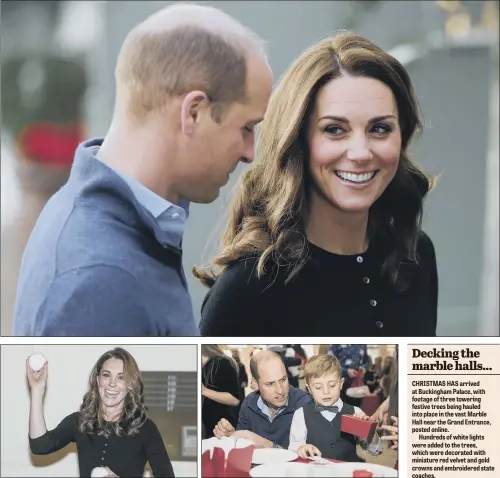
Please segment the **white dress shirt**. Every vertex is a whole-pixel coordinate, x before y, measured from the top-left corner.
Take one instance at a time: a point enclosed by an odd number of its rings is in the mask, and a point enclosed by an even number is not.
[[[298,408],[294,413],[290,430],[289,449],[295,452],[297,452],[300,446],[307,444],[307,430],[304,415],[303,408]],[[379,455],[382,451],[382,443],[376,433],[370,445],[365,439],[358,441],[362,448],[372,455]],[[330,422],[334,419],[337,413],[328,411],[321,411],[321,415]],[[339,412],[342,410],[343,402],[340,398],[332,405],[338,407]],[[364,412],[358,407],[354,407],[354,414],[364,414]]]

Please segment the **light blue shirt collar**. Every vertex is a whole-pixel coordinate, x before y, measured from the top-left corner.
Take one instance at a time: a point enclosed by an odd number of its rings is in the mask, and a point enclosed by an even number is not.
[[[275,417],[285,410],[288,404],[288,399],[284,406],[279,408],[274,416],[271,415],[270,407],[267,405],[260,395],[257,401],[257,405],[260,410],[268,417],[270,422],[272,422]]]
[[[157,194],[138,181],[113,168],[108,163],[104,163],[111,169],[128,185],[137,200],[145,209],[149,211],[156,220],[160,228],[166,235],[169,241],[176,246],[180,248],[185,227],[186,221],[189,215],[189,201],[183,198],[180,201],[180,205],[175,205]],[[98,160],[103,161],[97,156],[98,150],[95,150],[94,155]]]

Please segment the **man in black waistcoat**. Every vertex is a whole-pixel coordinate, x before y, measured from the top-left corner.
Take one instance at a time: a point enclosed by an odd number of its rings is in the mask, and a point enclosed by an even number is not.
[[[340,364],[336,358],[330,355],[318,355],[311,358],[305,366],[305,381],[314,401],[305,405],[294,413],[290,433],[290,440],[289,449],[297,452],[302,459],[321,457],[344,461],[355,462],[363,461],[357,456],[356,449],[357,441],[369,454],[378,455],[382,452],[382,446],[379,437],[375,433],[372,444],[341,431],[341,416],[346,414],[365,419],[369,419],[360,408],[344,403],[340,398],[343,381]]]

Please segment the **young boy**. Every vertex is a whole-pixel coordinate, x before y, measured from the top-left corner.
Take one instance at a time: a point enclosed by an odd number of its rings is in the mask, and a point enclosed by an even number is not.
[[[337,358],[330,355],[316,355],[309,360],[305,366],[304,375],[306,385],[314,400],[294,412],[290,432],[289,449],[297,452],[301,458],[308,458],[321,457],[345,461],[357,462],[362,461],[356,454],[356,445],[358,438],[352,435],[341,432],[341,416],[345,414],[354,415],[359,418],[370,419],[359,408],[345,403],[339,398],[343,383],[340,364]],[[365,439],[360,441],[360,445],[373,456],[382,453],[382,446],[377,435],[374,435],[374,444],[368,444]]]

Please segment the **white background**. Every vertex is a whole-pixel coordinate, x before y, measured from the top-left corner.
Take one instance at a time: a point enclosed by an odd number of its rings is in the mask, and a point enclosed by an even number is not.
[[[36,351],[43,353],[49,361],[49,375],[44,405],[47,428],[52,429],[66,416],[78,410],[87,387],[88,378],[91,370],[98,358],[105,352],[119,345],[106,345],[2,345],[1,350],[1,476],[16,477],[75,477],[79,476],[77,457],[76,453],[59,453],[44,457],[35,457],[37,465],[32,461],[28,440],[29,396],[25,370],[25,362],[28,356]],[[126,350],[130,352],[137,362],[141,371],[197,371],[197,345],[122,345]],[[176,477],[197,475],[197,462],[172,462]]]

